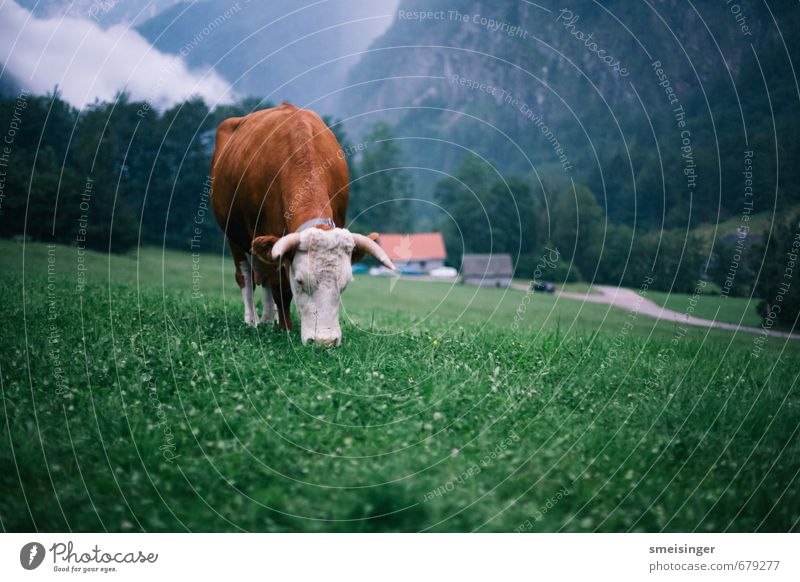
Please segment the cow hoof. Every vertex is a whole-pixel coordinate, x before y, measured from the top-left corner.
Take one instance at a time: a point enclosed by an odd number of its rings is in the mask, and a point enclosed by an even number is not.
[[[255,328],[257,327],[259,322],[257,318],[253,317],[247,317],[247,315],[244,319],[244,322],[247,326]]]

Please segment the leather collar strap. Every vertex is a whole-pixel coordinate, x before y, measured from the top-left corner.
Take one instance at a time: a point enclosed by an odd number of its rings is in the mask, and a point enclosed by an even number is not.
[[[301,232],[307,229],[318,225],[322,225],[327,226],[331,228],[335,228],[336,226],[333,220],[329,218],[319,218],[319,217],[307,221],[302,224],[295,232]]]

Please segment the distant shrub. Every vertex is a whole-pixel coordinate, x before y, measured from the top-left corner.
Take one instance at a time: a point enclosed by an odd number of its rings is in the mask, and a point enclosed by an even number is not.
[[[762,299],[758,306],[758,312],[765,319],[765,324],[788,328],[792,327],[796,322],[800,313],[800,264],[798,260],[800,253],[800,212],[789,219],[777,221],[768,236],[762,269],[757,286],[757,293]]]

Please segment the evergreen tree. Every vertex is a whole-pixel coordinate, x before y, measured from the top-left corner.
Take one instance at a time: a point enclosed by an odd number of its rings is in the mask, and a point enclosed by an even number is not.
[[[411,183],[407,172],[403,167],[402,150],[394,139],[388,124],[382,122],[375,125],[365,138],[366,146],[358,166],[358,177],[351,181],[351,190],[348,215],[350,220],[354,220],[368,229],[383,232],[405,232],[413,227],[409,200],[412,194]]]
[[[765,320],[765,325],[771,321],[773,325],[788,328],[795,326],[800,315],[800,270],[797,265],[800,254],[800,213],[796,213],[792,218],[780,220],[775,224],[768,238],[761,273],[757,286],[757,291],[762,300],[758,306],[759,313]]]

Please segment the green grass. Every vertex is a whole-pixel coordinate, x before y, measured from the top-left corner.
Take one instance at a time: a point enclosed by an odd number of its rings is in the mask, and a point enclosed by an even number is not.
[[[202,297],[192,297],[192,256],[146,248],[133,257],[86,256],[89,283],[81,295],[76,292],[76,250],[58,246],[49,282],[46,247],[27,244],[23,274],[20,244],[0,242],[4,304],[0,358],[3,444],[0,448],[0,520],[4,530],[217,531],[507,531],[522,527],[534,531],[707,531],[798,530],[800,503],[795,495],[800,459],[797,382],[800,360],[796,344],[770,337],[759,352],[752,350],[757,336],[675,326],[601,306],[510,290],[486,289],[360,277],[346,290],[343,314],[344,345],[337,349],[303,348],[296,333],[287,335],[270,328],[248,329],[241,323],[241,302],[228,257],[199,256]]]
[[[763,320],[757,312],[758,298],[746,298],[721,295],[702,294],[698,296],[693,315],[700,318],[754,327],[759,327]],[[685,311],[687,303],[686,295],[649,291],[647,297],[659,305],[677,311]]]

